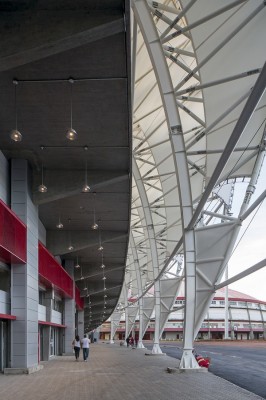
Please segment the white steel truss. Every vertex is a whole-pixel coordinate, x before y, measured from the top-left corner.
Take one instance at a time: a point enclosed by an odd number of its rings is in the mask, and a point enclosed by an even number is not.
[[[128,299],[139,305],[140,343],[155,308],[155,334],[153,352],[160,353],[159,339],[172,308],[182,279],[185,286],[185,298],[183,352],[180,368],[184,370],[199,367],[192,353],[194,339],[200,327],[216,289],[228,283],[221,283],[222,277],[236,242],[242,221],[265,199],[266,191],[249,207],[250,200],[254,192],[265,154],[266,99],[264,94],[266,85],[265,49],[266,29],[265,23],[266,13],[264,1],[229,0],[225,2],[201,0],[163,0],[159,2],[143,0],[132,0],[132,95],[133,117],[133,173],[131,235],[122,303],[128,316]],[[232,216],[230,212],[235,186],[240,180],[249,184],[237,215]],[[174,266],[177,254],[184,256],[183,274]],[[265,259],[240,275],[235,280],[265,266]],[[128,335],[128,318],[126,318],[126,330]]]

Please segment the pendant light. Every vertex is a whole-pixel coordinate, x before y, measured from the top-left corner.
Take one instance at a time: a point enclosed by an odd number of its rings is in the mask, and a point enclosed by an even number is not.
[[[59,229],[63,229],[63,225],[60,219],[60,215],[59,217],[59,220],[57,224],[56,225],[57,228]]]
[[[90,191],[90,187],[87,182],[87,161],[86,159],[85,168],[85,180],[84,184],[82,188],[82,192],[85,193],[89,192]]]
[[[101,237],[101,230],[99,227],[99,244],[98,251],[103,251],[104,248],[103,247]]]
[[[74,82],[74,79],[70,78],[69,81],[71,90],[70,91],[70,129],[67,130],[66,136],[68,140],[73,141],[77,139],[77,132],[73,129],[72,124],[72,86]]]
[[[10,137],[13,141],[18,142],[22,141],[22,134],[18,131],[17,126],[17,94],[16,90],[17,90],[18,81],[17,80],[13,80],[13,82],[15,90],[15,129],[13,129],[10,133]]]
[[[71,235],[70,226],[71,218],[68,219],[69,225],[69,243],[68,250],[70,251],[74,250],[74,247],[71,242]]]
[[[98,228],[98,224],[96,222],[95,207],[95,199],[96,193],[94,193],[93,209],[93,223],[91,227],[93,230],[97,230]]]
[[[105,267],[103,260],[103,254],[102,252],[102,257],[101,262],[102,260],[101,267],[103,270]]]
[[[48,189],[47,188],[44,184],[43,181],[43,164],[41,168],[42,181],[41,185],[38,186],[38,191],[41,193],[46,193]]]
[[[80,280],[84,280],[84,277],[82,273],[82,268],[80,268]]]
[[[78,262],[78,255],[77,257],[77,261],[74,267],[77,269],[81,268],[80,267],[79,263]]]

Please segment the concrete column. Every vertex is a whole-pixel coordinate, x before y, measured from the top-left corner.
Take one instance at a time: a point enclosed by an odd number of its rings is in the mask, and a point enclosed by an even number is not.
[[[75,328],[75,314],[76,310],[75,305],[75,299],[73,299],[65,298],[64,323],[67,327],[65,328],[64,343],[64,354],[68,355],[72,355],[73,353],[72,346],[72,342],[74,338],[76,333]],[[74,261],[72,260],[66,260],[65,264],[65,268],[68,273],[73,279],[73,290],[75,290],[74,275]]]
[[[44,361],[48,361],[50,356],[50,349],[51,331],[51,327],[49,326],[43,326],[43,359]],[[51,321],[52,308],[52,304],[54,299],[54,291],[53,289],[51,290],[47,290],[44,294],[43,305],[46,306],[46,321]]]
[[[14,159],[11,164],[11,208],[27,226],[27,263],[19,265],[11,264],[11,313],[18,318],[11,323],[11,368],[26,370],[32,372],[38,369],[38,303],[39,299],[38,286],[38,209],[33,203],[31,197],[31,184],[30,179],[31,175],[29,166],[26,160]]]
[[[78,316],[78,320],[77,333],[80,337],[81,340],[84,336],[84,311],[82,310],[77,312]]]
[[[259,304],[261,318],[263,329],[263,340],[266,340],[266,326],[264,318],[264,315],[261,304]]]
[[[50,348],[51,330],[51,326],[47,326],[43,325],[42,329],[43,337],[43,361],[48,361],[50,356]]]
[[[252,323],[250,316],[249,306],[247,304],[247,311],[249,320],[250,330],[250,334],[249,338],[250,340],[254,340],[254,334],[253,330]]]

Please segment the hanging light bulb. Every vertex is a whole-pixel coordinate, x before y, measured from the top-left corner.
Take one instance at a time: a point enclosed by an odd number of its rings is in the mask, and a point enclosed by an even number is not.
[[[22,134],[18,131],[17,126],[17,97],[16,88],[18,84],[18,81],[14,79],[13,82],[15,89],[15,129],[13,129],[10,133],[10,137],[13,141],[18,142],[22,141]]]
[[[88,193],[90,191],[90,187],[87,182],[87,161],[86,159],[85,172],[85,182],[82,188],[82,192],[84,193]]]
[[[70,78],[72,79],[69,79],[69,83],[71,84],[71,88],[70,103],[70,125],[71,125],[70,129],[67,130],[66,136],[68,140],[73,141],[77,139],[77,132],[73,129],[72,124],[72,86],[74,82],[74,79]]]
[[[101,268],[104,269],[105,267],[103,260],[103,252],[101,255]]]
[[[46,191],[48,190],[47,187],[44,185],[43,180],[43,164],[42,167],[41,171],[42,175],[42,181],[41,185],[38,186],[38,191],[42,193],[48,192]]]
[[[69,243],[68,250],[70,251],[74,250],[74,247],[71,242],[71,233],[69,229]],[[71,218],[68,218],[69,225],[70,227]]]
[[[19,131],[15,129],[16,130],[12,130],[10,133],[10,137],[13,141],[18,142],[20,142],[22,140],[22,136],[20,132]]]
[[[104,248],[103,247],[101,237],[101,229],[99,229],[99,244],[98,251],[103,251]]]
[[[78,262],[78,255],[77,258],[77,262],[74,267],[77,269],[81,268],[80,267],[79,263]]]
[[[72,128],[71,128],[67,131],[66,135],[67,139],[69,139],[71,141],[76,140],[77,136],[77,132]]]
[[[62,229],[63,227],[63,225],[60,219],[60,218],[59,216],[59,220],[57,224],[56,223],[56,227],[59,229]]]
[[[97,230],[98,228],[98,224],[96,223],[95,208],[95,195],[96,195],[94,192],[93,210],[93,215],[94,221],[91,227],[93,230]]]

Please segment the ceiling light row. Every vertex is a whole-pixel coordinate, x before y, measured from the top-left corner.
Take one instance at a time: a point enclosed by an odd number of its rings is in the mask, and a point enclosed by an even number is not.
[[[15,129],[11,130],[10,134],[10,138],[15,142],[21,142],[23,137],[17,127],[17,90],[18,80],[14,79],[13,81],[14,87],[15,99]],[[72,90],[74,81],[75,80],[71,78],[67,81],[71,84],[70,87],[70,127],[67,131],[66,134],[66,138],[71,141],[73,141],[77,139],[77,133],[75,129],[73,129],[72,122],[72,113],[73,115],[72,108]]]
[[[84,193],[86,193],[90,192],[90,186],[88,185],[87,176],[87,161],[86,159],[85,166],[85,181],[81,191]],[[43,166],[42,164],[41,171],[41,185],[38,186],[38,191],[41,193],[45,193],[49,190],[48,189],[46,185],[44,185],[43,172]],[[98,227],[94,220],[94,226],[96,226],[92,229],[97,229]],[[95,205],[94,207],[94,216],[95,214]]]

